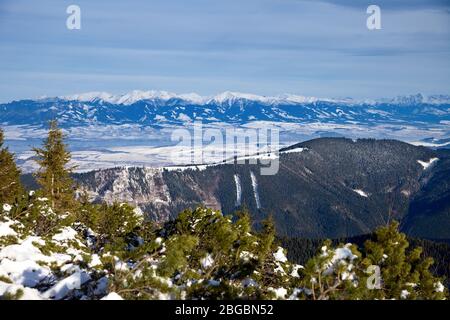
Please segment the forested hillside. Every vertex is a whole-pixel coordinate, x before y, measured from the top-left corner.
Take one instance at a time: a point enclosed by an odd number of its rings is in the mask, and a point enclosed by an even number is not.
[[[150,220],[161,222],[174,218],[181,210],[202,204],[229,214],[240,208],[248,208],[256,226],[271,213],[280,236],[311,238],[338,238],[370,233],[377,227],[395,219],[401,221],[401,229],[412,235],[432,239],[450,239],[450,198],[450,154],[446,151],[413,146],[399,141],[362,139],[354,141],[342,138],[322,138],[295,145],[280,152],[280,167],[278,173],[272,176],[260,175],[261,165],[226,164],[169,168],[120,168],[100,170],[73,175],[82,190],[86,190],[92,200],[98,202],[120,200],[140,207]]]

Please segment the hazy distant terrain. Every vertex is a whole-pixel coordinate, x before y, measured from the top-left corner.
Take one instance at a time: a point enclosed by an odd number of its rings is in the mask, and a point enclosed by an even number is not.
[[[280,144],[285,146],[318,137],[389,138],[432,147],[441,147],[450,144],[450,97],[444,95],[428,96],[418,95],[378,100],[326,99],[287,95],[273,97],[227,92],[211,97],[202,97],[194,94],[178,95],[165,92],[145,92],[135,91],[128,94],[115,96],[104,93],[93,93],[75,96],[16,101],[0,104],[0,119],[10,149],[16,153],[21,167],[26,171],[32,171],[34,167],[30,146],[39,144],[46,131],[46,123],[52,119],[58,119],[60,125],[68,135],[68,141],[79,172],[122,165],[139,166],[161,166],[173,164],[169,156],[178,150],[170,138],[172,131],[181,128],[192,128],[193,121],[201,121],[204,127],[223,130],[228,128],[261,129],[272,127],[280,130]]]

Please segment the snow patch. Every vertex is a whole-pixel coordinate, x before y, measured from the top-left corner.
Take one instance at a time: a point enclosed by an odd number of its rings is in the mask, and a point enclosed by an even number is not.
[[[258,190],[258,185],[256,177],[252,171],[250,173],[252,186],[253,188],[256,205],[259,210],[261,207],[261,205]]]
[[[239,175],[235,174],[234,177],[236,189],[236,207],[241,205],[242,191],[241,184],[240,180]]]
[[[353,191],[363,197],[368,197],[368,194],[362,190],[360,189],[352,189]]]
[[[10,212],[11,208],[12,209],[11,205],[7,204],[3,204],[3,211],[7,213]]]
[[[212,254],[208,254],[208,255],[200,260],[200,263],[203,268],[203,269],[207,269],[213,265],[214,261],[214,260],[211,255]]]
[[[87,273],[82,271],[78,271],[71,275],[60,281],[48,290],[43,294],[45,297],[59,300],[65,297],[72,291],[77,289],[81,289],[82,285],[92,278]]]
[[[280,154],[298,153],[300,153],[306,150],[306,148],[300,147],[296,148],[295,148],[284,151],[281,151]]]
[[[435,291],[438,292],[444,292],[445,288],[443,284],[440,282],[438,282],[434,284]]]
[[[107,296],[104,297],[100,300],[124,300],[120,295],[114,292],[110,292]]]
[[[433,163],[439,160],[438,158],[432,158],[428,161],[417,160],[417,161],[423,168],[425,170],[430,167]]]
[[[407,299],[407,298],[410,294],[410,292],[406,290],[402,290],[401,293],[400,298],[403,299]]]
[[[59,233],[55,234],[52,238],[53,240],[61,242],[73,240],[76,240],[76,235],[78,234],[74,229],[69,227],[64,227]]]
[[[283,262],[287,262],[287,258],[284,253],[284,251],[282,247],[278,247],[278,250],[273,254],[276,261]]]
[[[0,237],[9,236],[15,236],[18,234],[10,227],[16,223],[8,218],[5,222],[1,222],[0,225]]]
[[[287,289],[280,287],[282,288],[275,288],[269,287],[268,290],[273,291],[271,292],[275,293],[276,299],[285,299],[287,294]]]

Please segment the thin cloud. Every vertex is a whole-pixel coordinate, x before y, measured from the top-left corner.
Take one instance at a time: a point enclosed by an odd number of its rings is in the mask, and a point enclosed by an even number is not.
[[[341,6],[357,8],[366,8],[370,5],[377,5],[384,9],[391,10],[406,10],[429,9],[442,9],[448,12],[450,5],[450,0],[372,0],[368,1],[354,0],[302,0],[300,1],[315,2],[323,2],[332,4],[337,6]]]

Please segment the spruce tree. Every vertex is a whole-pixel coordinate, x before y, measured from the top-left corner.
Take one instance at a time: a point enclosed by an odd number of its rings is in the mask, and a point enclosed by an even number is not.
[[[9,151],[7,147],[3,147],[4,139],[4,134],[2,129],[0,129],[0,203],[6,203],[11,204],[15,202],[19,196],[22,190],[22,187],[20,181],[20,171],[17,167],[14,161],[14,157]]]
[[[379,266],[381,270],[381,288],[378,290],[369,290],[363,298],[392,299],[441,299],[445,298],[446,292],[442,288],[441,279],[434,277],[429,269],[433,263],[433,258],[422,258],[422,248],[418,247],[409,250],[409,243],[406,238],[405,234],[399,232],[398,228],[399,226],[398,222],[393,222],[388,226],[380,228],[375,232],[375,239],[367,241],[364,246],[366,256],[362,263],[363,268],[373,265]]]
[[[262,261],[269,255],[274,248],[275,234],[276,234],[275,229],[275,225],[272,214],[268,218],[262,221],[262,230],[260,233],[260,249],[259,260]]]
[[[68,166],[71,159],[71,154],[67,151],[67,147],[64,142],[64,135],[62,131],[58,126],[56,120],[50,121],[50,126],[47,138],[44,141],[43,148],[34,148],[37,158],[36,162],[41,166],[36,175],[37,180],[43,191],[45,196],[49,198],[53,208],[57,210],[67,210],[72,208],[74,204],[74,183],[71,177],[71,174],[74,168]]]

